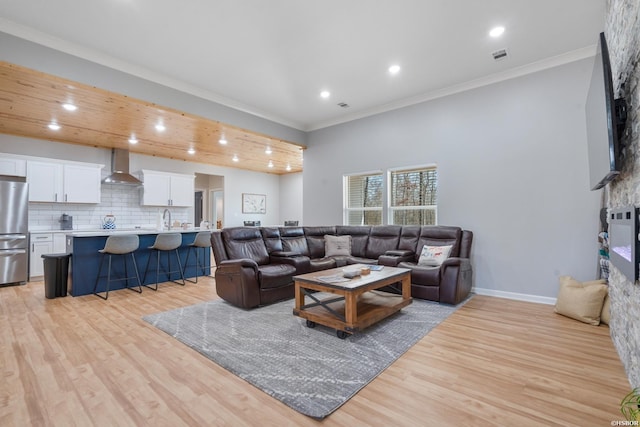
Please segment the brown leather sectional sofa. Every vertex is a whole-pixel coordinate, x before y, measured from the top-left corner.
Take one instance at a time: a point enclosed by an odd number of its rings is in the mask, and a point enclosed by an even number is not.
[[[458,304],[469,294],[472,283],[472,268],[469,260],[473,236],[473,232],[452,226],[405,226],[385,225],[381,226],[311,226],[289,227],[235,227],[213,232],[211,238],[212,247],[217,267],[215,275],[217,294],[227,302],[242,308],[251,308],[294,297],[293,276],[310,272],[360,263],[402,267],[411,269],[412,297],[450,304]],[[453,245],[450,255],[439,267],[418,266],[418,260],[424,245],[435,246]],[[351,235],[351,255],[325,256],[325,235],[340,236]]]

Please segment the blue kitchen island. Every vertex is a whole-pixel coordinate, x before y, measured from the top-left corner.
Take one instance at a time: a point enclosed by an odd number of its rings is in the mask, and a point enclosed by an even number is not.
[[[114,234],[135,234],[139,236],[140,244],[138,250],[134,254],[141,281],[145,284],[156,284],[156,255],[148,248],[154,244],[157,235],[161,233],[173,233],[177,232],[182,234],[182,244],[178,249],[180,260],[184,269],[184,278],[192,278],[196,276],[195,255],[194,249],[189,257],[189,266],[185,266],[186,259],[189,245],[194,242],[198,229],[183,230],[179,229],[165,231],[138,229],[132,230],[109,230],[72,232],[68,234],[66,240],[68,252],[72,254],[69,276],[68,289],[72,296],[92,295],[102,255],[98,251],[104,248],[107,238]],[[158,281],[162,283],[170,280],[180,280],[180,275],[177,271],[169,276],[164,271],[178,270],[174,252],[170,252],[170,267],[167,261],[167,252],[162,252],[160,258],[160,271]],[[112,278],[125,277],[123,260],[126,260],[127,274],[133,276],[134,272],[131,257],[113,257],[112,266]],[[211,261],[210,251],[207,247],[205,256],[202,248],[198,248],[199,263],[207,267],[205,271],[199,271],[198,275],[208,274]],[[103,293],[106,289],[107,259],[105,259],[101,277],[98,283],[97,291]],[[110,291],[126,288],[126,281],[112,282],[110,286]],[[150,255],[153,255],[146,278],[144,278],[146,266]],[[135,278],[129,281],[129,287],[138,287]]]

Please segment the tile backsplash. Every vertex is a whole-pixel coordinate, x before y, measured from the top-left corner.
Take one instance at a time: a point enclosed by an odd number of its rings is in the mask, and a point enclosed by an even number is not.
[[[164,212],[164,207],[154,206],[140,206],[142,188],[133,186],[103,184],[101,188],[101,203],[97,205],[89,204],[45,203],[29,203],[29,230],[55,230],[60,229],[59,219],[63,213],[73,216],[73,228],[77,230],[101,229],[104,216],[110,214],[116,216],[116,228],[152,227],[156,226],[158,214]],[[184,207],[169,207],[172,222],[193,222],[193,209]]]

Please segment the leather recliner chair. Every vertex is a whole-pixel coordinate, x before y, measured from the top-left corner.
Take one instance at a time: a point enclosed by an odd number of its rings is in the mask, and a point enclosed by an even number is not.
[[[216,258],[216,290],[219,296],[230,303],[242,308],[251,308],[272,303],[281,300],[293,298],[293,283],[292,278],[298,270],[304,270],[304,265],[296,267],[296,258],[303,263],[309,261],[306,257],[282,257],[270,256],[259,228],[251,228],[240,227],[225,229],[220,233],[212,233],[212,244]]]
[[[436,228],[421,228],[417,238],[417,243],[416,247],[421,249],[424,245],[437,246],[452,245],[450,256],[439,266],[425,266],[417,265],[421,254],[417,252],[397,263],[397,267],[411,269],[411,292],[413,297],[451,304],[456,304],[462,301],[469,293],[471,289],[471,280],[472,268],[469,259],[473,235],[471,231],[465,230],[455,227],[440,226]],[[442,285],[449,282],[449,286]]]

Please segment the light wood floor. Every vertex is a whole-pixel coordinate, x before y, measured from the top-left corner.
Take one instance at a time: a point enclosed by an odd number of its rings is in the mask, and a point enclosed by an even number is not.
[[[552,306],[477,296],[447,319],[360,392],[324,421],[318,422],[296,412],[141,320],[141,316],[217,298],[213,278],[186,285],[162,284],[158,293],[145,289],[141,295],[125,290],[113,292],[106,302],[94,296],[45,299],[42,281],[0,289],[0,426],[310,426],[509,426],[559,425],[564,426],[608,426],[612,420],[621,420],[618,404],[630,388],[606,326],[594,327],[554,314]]]

